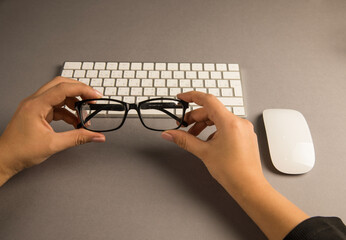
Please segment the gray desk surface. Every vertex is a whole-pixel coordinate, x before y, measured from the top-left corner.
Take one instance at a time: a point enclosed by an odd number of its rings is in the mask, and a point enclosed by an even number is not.
[[[135,0],[121,1],[103,0],[97,1],[85,0],[53,1],[37,0],[1,0],[0,5],[0,70],[1,74],[0,103],[1,114],[0,133],[4,130],[20,100],[54,77],[65,60],[102,60],[202,62],[227,62],[241,64],[249,119],[253,123],[258,134],[264,173],[274,187],[311,215],[336,215],[346,220],[345,198],[346,140],[346,67],[346,1],[300,0],[289,1],[181,0]],[[21,172],[0,189],[0,239],[210,239],[265,239],[264,235],[239,207],[210,176],[200,161],[192,155],[161,139],[160,134],[144,129],[137,119],[129,119],[121,130],[107,134],[107,143],[85,145],[59,153],[40,165]],[[310,173],[300,176],[286,176],[275,171],[270,161],[261,114],[266,108],[291,108],[301,111],[305,116],[311,129],[316,151],[316,165]],[[58,131],[69,129],[64,123],[54,123]]]

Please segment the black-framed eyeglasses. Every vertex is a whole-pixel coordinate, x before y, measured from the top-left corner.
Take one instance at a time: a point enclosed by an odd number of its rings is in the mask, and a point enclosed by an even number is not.
[[[180,128],[182,126],[187,126],[187,123],[183,120],[189,104],[181,99],[159,98],[151,99],[140,102],[137,104],[132,104],[113,99],[105,98],[98,99],[88,99],[76,102],[75,107],[77,111],[80,122],[78,128],[82,127],[93,132],[105,132],[117,130],[123,125],[130,109],[136,110],[142,124],[148,129],[156,131],[162,131]]]

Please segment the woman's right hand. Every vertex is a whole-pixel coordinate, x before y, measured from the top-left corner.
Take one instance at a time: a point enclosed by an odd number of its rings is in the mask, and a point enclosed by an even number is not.
[[[257,138],[252,125],[249,121],[236,116],[226,109],[222,103],[213,95],[193,91],[177,95],[179,99],[189,102],[193,102],[203,107],[187,113],[184,119],[189,125],[194,124],[187,132],[180,130],[170,130],[162,133],[162,137],[166,139],[174,142],[179,146],[200,158],[204,163],[213,177],[227,189],[231,188],[240,187],[250,181],[256,181],[264,179],[262,172],[258,147]],[[207,127],[215,124],[216,130],[205,142],[195,137]]]

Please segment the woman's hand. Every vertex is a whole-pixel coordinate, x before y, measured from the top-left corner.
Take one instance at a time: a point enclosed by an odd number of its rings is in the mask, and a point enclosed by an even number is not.
[[[36,93],[22,101],[13,117],[0,138],[0,186],[4,183],[11,177],[25,168],[41,163],[53,154],[70,147],[90,142],[104,142],[106,137],[102,134],[88,131],[84,129],[78,129],[66,132],[56,133],[49,123],[54,120],[62,120],[76,127],[78,123],[78,118],[73,114],[64,108],[65,105],[74,110],[74,103],[78,101],[77,96],[81,96],[82,99],[91,98],[100,98],[101,94],[84,84],[74,80],[61,77],[56,77],[55,79],[41,87]]]
[[[179,94],[178,98],[188,102],[194,102],[203,107],[187,113],[184,120],[189,124],[194,124],[187,132],[180,130],[172,130],[166,131],[161,135],[167,139],[173,141],[181,147],[200,158],[204,163],[213,177],[223,186],[232,184],[231,188],[240,187],[246,182],[250,180],[264,179],[262,172],[258,147],[257,138],[252,125],[249,121],[238,117],[228,111],[220,101],[213,95],[193,91],[187,93]],[[200,134],[206,127],[214,124],[217,130],[205,142],[195,137]]]

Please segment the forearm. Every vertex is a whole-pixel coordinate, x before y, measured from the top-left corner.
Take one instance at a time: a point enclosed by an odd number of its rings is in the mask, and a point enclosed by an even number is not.
[[[244,184],[239,184],[236,187],[229,185],[225,188],[230,194],[259,227],[269,239],[282,239],[295,227],[301,222],[309,217],[309,216],[288,200],[278,192],[266,181],[264,177],[257,177]]]

